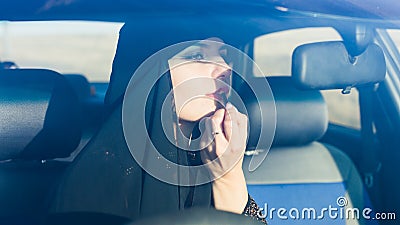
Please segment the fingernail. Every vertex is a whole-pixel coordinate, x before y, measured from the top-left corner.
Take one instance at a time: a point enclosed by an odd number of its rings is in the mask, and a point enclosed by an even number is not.
[[[234,107],[233,106],[229,101],[226,105],[226,109],[230,109]]]

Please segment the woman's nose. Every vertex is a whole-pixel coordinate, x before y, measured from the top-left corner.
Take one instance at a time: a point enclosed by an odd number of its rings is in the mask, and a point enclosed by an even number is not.
[[[231,76],[232,70],[231,72],[231,68],[225,61],[221,61],[214,64],[214,67],[212,73],[212,77],[216,79],[227,79]]]

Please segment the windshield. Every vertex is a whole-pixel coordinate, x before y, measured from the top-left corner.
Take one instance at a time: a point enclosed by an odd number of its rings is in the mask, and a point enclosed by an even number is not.
[[[388,29],[387,31],[389,35],[393,41],[397,48],[398,52],[400,52],[400,29]]]
[[[118,33],[122,23],[80,21],[46,21],[24,22],[10,22],[4,21],[0,23],[0,61],[9,61],[14,62],[19,68],[46,68],[54,70],[62,74],[79,74],[84,75],[90,82],[108,82],[110,75],[112,62],[114,55],[118,38]]]

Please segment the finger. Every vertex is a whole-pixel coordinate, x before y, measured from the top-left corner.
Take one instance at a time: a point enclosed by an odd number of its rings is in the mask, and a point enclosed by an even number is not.
[[[228,102],[226,106],[226,109],[224,119],[224,124],[223,124],[226,137],[227,140],[230,141],[232,137],[233,127],[233,123],[235,123],[237,119],[236,118],[237,111],[235,107],[230,103]]]
[[[224,124],[227,131],[226,134],[228,134],[229,138],[229,145],[231,150],[236,153],[242,153],[244,150],[246,146],[247,140],[247,124],[248,124],[247,120],[248,120],[246,115],[239,112],[236,107],[230,104],[227,104],[227,111]]]
[[[212,123],[213,121],[213,126],[214,130],[212,131],[223,131],[223,128],[222,123],[224,119],[225,111],[225,109],[218,109],[211,117]]]
[[[217,110],[211,118],[211,120],[213,123],[213,133],[215,145],[217,146],[215,150],[218,156],[222,155],[225,151],[228,143],[225,136],[224,132],[223,123],[225,115],[225,109],[219,109],[221,110]]]
[[[237,112],[236,117],[236,121],[235,121],[238,126],[239,126],[241,134],[242,133],[247,133],[248,119],[246,115],[239,112]]]
[[[200,144],[200,148],[203,149],[207,148],[212,142],[214,138],[212,133],[213,131],[213,127],[211,119],[212,118],[206,117],[200,120],[199,127],[201,134]]]
[[[238,124],[234,122],[232,123],[232,136],[231,140],[224,140],[219,141],[217,136],[216,139],[216,144],[219,148],[216,149],[219,161],[219,163],[225,171],[229,169],[240,159],[243,154],[242,148],[243,150],[242,140],[241,142],[242,137],[240,137],[239,132]],[[224,142],[224,144],[218,144],[222,142]]]
[[[246,115],[239,112],[236,107],[229,103],[228,103],[226,108],[227,110],[225,117],[225,123],[224,124],[227,130],[234,131],[238,131],[239,133],[239,137],[243,137],[245,138],[234,139],[237,140],[242,140],[246,141],[247,140],[248,118]],[[236,130],[233,127],[234,123],[235,124],[237,124],[239,128],[240,129]],[[232,136],[232,132],[226,132],[229,136],[229,140]],[[231,126],[232,128],[228,130],[229,126]]]
[[[221,138],[221,135],[224,139],[225,138],[224,133],[223,122],[225,114],[225,109],[220,109],[216,111],[213,116],[211,116],[212,125],[213,127],[212,131],[213,135],[219,138]]]
[[[249,121],[246,115],[241,113],[239,113],[238,116],[238,121],[237,123],[238,127],[242,142],[242,145],[245,147],[247,143],[247,139],[248,125]]]
[[[230,145],[231,150],[235,152],[241,150],[243,147],[243,139],[245,139],[246,138],[242,136],[242,131],[241,133],[240,128],[237,122],[235,121],[233,121],[232,124],[232,136],[229,142],[229,147]]]

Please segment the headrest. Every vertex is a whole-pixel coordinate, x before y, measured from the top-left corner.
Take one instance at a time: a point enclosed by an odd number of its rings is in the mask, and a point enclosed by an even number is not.
[[[275,134],[273,142],[273,146],[279,146],[302,145],[312,142],[320,138],[326,131],[328,123],[328,112],[323,98],[320,92],[315,90],[300,90],[295,87],[291,77],[268,77],[267,80],[273,92],[276,108],[276,113],[277,117]],[[256,99],[255,96],[246,84],[243,84],[239,92],[245,102],[246,107],[249,115],[250,127],[250,134],[247,149],[254,150],[257,144],[261,126],[261,118],[260,107],[265,112],[269,111],[263,107],[270,107],[272,99]],[[267,79],[265,78],[251,78],[254,79]],[[269,119],[265,118],[262,120],[266,121]]]
[[[81,114],[78,102],[78,98],[63,76],[53,71],[41,69],[6,69],[0,71],[0,142],[0,160],[17,159],[35,159],[39,160],[66,157],[76,148],[79,143],[81,136],[80,120]]]
[[[86,77],[80,74],[63,74],[63,75],[66,79],[77,95],[77,96],[81,102],[82,101],[90,97],[91,93],[91,89],[90,84],[86,78]]]

